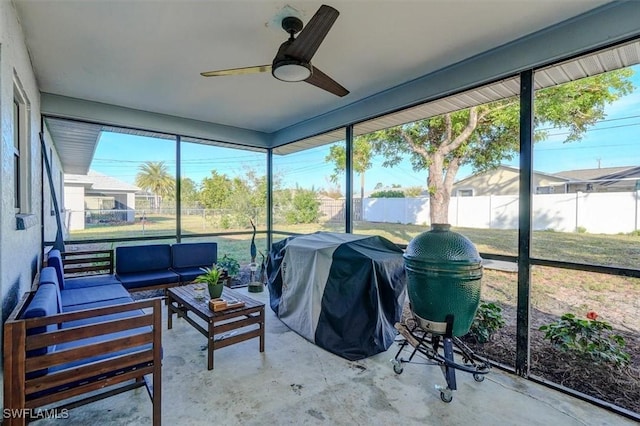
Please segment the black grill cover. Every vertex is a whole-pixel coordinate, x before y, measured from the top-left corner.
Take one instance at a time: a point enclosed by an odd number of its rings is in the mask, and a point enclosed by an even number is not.
[[[329,351],[350,360],[361,359],[389,349],[396,335],[394,324],[400,320],[406,296],[406,280],[401,249],[383,237],[320,232],[314,234],[287,238],[272,245],[267,268],[271,308],[286,325],[308,340]]]

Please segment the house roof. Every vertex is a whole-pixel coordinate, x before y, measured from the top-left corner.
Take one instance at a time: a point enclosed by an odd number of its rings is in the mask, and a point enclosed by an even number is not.
[[[65,185],[70,184],[83,185],[88,189],[95,191],[116,192],[136,192],[141,189],[136,186],[132,185],[109,176],[90,170],[87,175],[67,174],[64,175],[64,181]]]
[[[555,174],[537,171],[534,170],[533,173],[540,176],[545,176],[553,179],[562,180],[569,180],[569,178]],[[518,167],[509,166],[505,165],[500,165],[495,169],[490,170],[493,171],[500,169],[511,171],[517,173],[521,172]],[[457,185],[464,182],[474,177],[488,172],[479,172],[466,177],[462,179],[455,182],[456,186]]]
[[[569,180],[578,181],[582,181],[603,179],[606,177],[617,179],[624,177],[625,173],[635,168],[631,166],[625,166],[623,167],[616,167],[600,168],[584,169],[570,170],[557,172],[555,175],[564,177]]]

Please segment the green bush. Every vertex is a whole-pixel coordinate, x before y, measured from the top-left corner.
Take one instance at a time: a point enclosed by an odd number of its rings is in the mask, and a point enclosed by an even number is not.
[[[378,191],[374,192],[369,195],[370,198],[404,198],[405,196],[404,192],[399,190],[381,190],[383,191]]]
[[[320,216],[319,203],[315,190],[297,189],[293,195],[291,205],[285,213],[285,220],[287,224],[293,224],[312,223],[317,222]]]
[[[471,326],[469,334],[475,338],[480,343],[484,343],[488,342],[494,333],[505,325],[505,322],[502,316],[502,311],[500,307],[493,303],[480,303],[473,322]]]
[[[586,228],[582,226],[578,226],[576,229],[576,232],[579,233],[586,233],[587,231],[587,229]]]
[[[603,362],[613,363],[619,366],[626,365],[630,362],[630,355],[623,351],[625,344],[624,338],[617,334],[612,333],[612,326],[606,322],[597,320],[598,316],[595,312],[589,312],[586,319],[578,319],[574,314],[566,313],[557,321],[550,324],[541,326],[539,330],[545,332],[544,338],[548,340],[556,347],[565,352],[571,352],[581,357],[586,357],[596,362]]]

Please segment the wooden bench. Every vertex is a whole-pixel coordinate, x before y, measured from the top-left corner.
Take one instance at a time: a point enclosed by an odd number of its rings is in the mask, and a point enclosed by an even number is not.
[[[43,407],[47,405],[47,412],[63,413],[70,409],[140,387],[146,386],[152,401],[153,424],[160,426],[161,419],[161,299],[157,298],[121,304],[59,312],[61,308],[56,299],[42,305],[42,301],[55,296],[56,288],[51,284],[43,284],[35,291],[27,292],[4,324],[4,425],[23,425]],[[58,402],[63,403],[53,409],[49,406]]]

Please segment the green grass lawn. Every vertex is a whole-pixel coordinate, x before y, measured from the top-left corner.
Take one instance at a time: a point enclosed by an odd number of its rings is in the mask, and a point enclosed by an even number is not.
[[[640,257],[640,236],[557,232],[549,231],[533,231],[532,256],[540,258],[580,263],[637,268]],[[72,241],[88,239],[140,237],[164,235],[168,237],[175,235],[176,229],[175,217],[148,215],[145,225],[139,222],[128,224],[95,226],[79,231],[71,232]],[[452,228],[474,242],[480,252],[517,256],[518,230],[510,230],[463,228]],[[372,235],[380,235],[394,242],[405,244],[418,234],[428,230],[425,226],[386,223],[358,222],[354,225],[354,233]],[[344,228],[341,224],[329,222],[324,223],[293,225],[275,225],[274,229],[283,233],[274,235],[274,241],[291,233],[303,234],[318,231],[329,231],[342,232]],[[203,233],[250,231],[249,227],[242,229],[225,229],[215,228],[200,216],[182,216],[182,235],[195,235]],[[228,238],[230,247],[239,239],[245,241],[246,235],[238,238]]]

